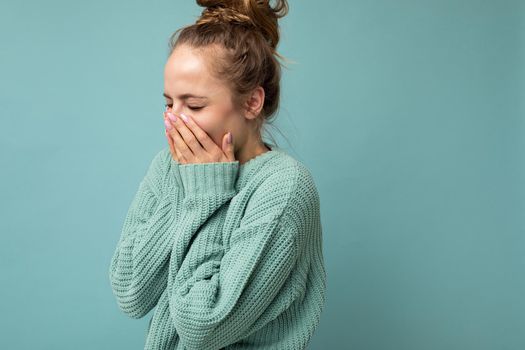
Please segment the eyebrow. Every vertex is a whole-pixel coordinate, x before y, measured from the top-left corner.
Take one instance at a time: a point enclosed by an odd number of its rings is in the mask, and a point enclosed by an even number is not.
[[[202,99],[206,99],[206,97],[204,96],[199,96],[188,93],[184,94],[177,96],[181,99],[195,98]],[[169,97],[164,91],[163,96],[169,99],[171,99],[170,95]]]

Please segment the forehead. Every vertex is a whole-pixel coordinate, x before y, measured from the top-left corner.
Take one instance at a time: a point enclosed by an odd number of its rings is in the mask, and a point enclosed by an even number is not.
[[[169,57],[164,68],[164,75],[167,85],[178,84],[204,85],[209,84],[216,85],[217,83],[211,74],[204,58],[201,53],[185,46],[181,46],[176,48]]]

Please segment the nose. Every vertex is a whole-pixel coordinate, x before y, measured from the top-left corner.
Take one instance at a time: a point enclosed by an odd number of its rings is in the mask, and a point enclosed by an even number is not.
[[[170,112],[175,115],[180,115],[181,111],[181,106],[178,106],[174,104],[173,103],[171,107],[167,106],[166,105],[165,112]]]
[[[182,111],[183,106],[182,102],[177,104],[175,101],[174,101],[172,105],[171,112],[176,115],[179,116]]]

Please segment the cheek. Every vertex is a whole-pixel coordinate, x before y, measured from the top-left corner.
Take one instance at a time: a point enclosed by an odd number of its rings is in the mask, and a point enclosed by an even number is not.
[[[207,133],[209,137],[213,139],[216,144],[221,144],[222,137],[225,132],[225,123],[220,119],[215,118],[211,115],[207,115],[201,114],[203,115],[193,116],[195,122],[203,131]]]
[[[216,133],[220,124],[216,122],[212,119],[208,117],[204,116],[193,116],[194,120],[197,125],[210,136]]]

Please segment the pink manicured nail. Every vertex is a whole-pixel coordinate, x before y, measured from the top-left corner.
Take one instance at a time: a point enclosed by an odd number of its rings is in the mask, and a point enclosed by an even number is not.
[[[167,129],[172,129],[173,127],[169,121],[165,119],[164,118],[164,122]]]
[[[185,115],[181,113],[180,115],[181,117],[184,121],[184,122],[188,122],[188,117]]]
[[[170,118],[173,122],[177,122],[175,121],[177,120],[175,115],[171,113],[168,112],[167,114],[169,119]]]

